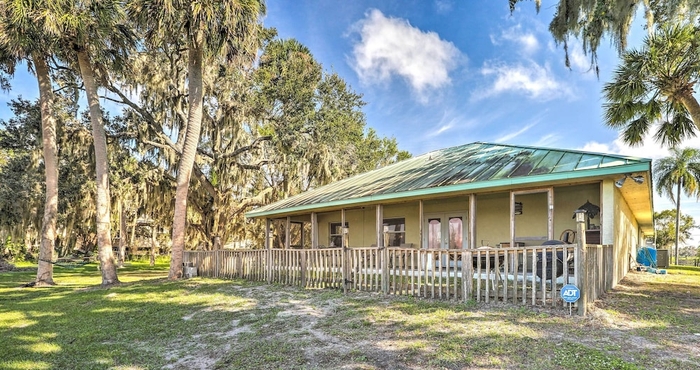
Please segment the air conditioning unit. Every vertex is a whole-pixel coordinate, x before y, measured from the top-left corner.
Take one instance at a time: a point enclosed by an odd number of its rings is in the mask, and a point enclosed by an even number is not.
[[[185,278],[189,278],[196,277],[197,275],[197,267],[193,266],[192,262],[188,262],[183,264],[183,270],[184,276]]]
[[[197,268],[195,267],[185,267],[184,274],[186,278],[190,278],[198,276],[197,275]]]

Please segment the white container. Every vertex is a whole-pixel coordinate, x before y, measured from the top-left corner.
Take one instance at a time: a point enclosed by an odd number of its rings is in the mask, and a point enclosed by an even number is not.
[[[184,267],[184,274],[186,278],[190,278],[198,276],[197,275],[197,268],[195,267]]]

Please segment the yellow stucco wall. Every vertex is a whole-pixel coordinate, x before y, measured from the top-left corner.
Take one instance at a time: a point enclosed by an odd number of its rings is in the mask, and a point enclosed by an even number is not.
[[[361,247],[376,244],[376,207],[366,207],[361,209],[346,210],[346,219],[349,229],[349,247]],[[406,229],[406,243],[410,243],[417,248],[420,244],[419,207],[418,202],[405,203],[388,205],[383,206],[383,219],[404,218]],[[466,230],[466,220],[469,198],[466,196],[462,197],[424,201],[424,216],[437,213],[458,214],[464,216],[464,226]],[[319,245],[328,246],[330,239],[330,223],[340,223],[342,213],[338,211],[318,214],[319,234]]]
[[[483,243],[493,246],[510,240],[509,192],[482,194],[477,195],[476,238],[477,247]],[[554,187],[554,238],[558,239],[563,230],[576,228],[575,222],[572,218],[573,211],[588,200],[595,204],[600,204],[600,183],[592,183],[581,185]],[[516,216],[516,237],[528,237],[534,240],[525,241],[525,245],[538,245],[547,239],[547,193],[516,195],[516,201],[523,203],[523,214]],[[349,246],[354,248],[376,244],[376,207],[370,206],[363,208],[346,210],[346,220],[349,226]],[[383,219],[404,218],[406,227],[406,243],[410,243],[417,247],[421,244],[419,232],[419,208],[418,201],[383,206]],[[465,195],[452,198],[429,200],[424,201],[424,213],[426,217],[437,214],[452,216],[458,215],[464,217],[464,246],[469,239],[468,232],[468,221],[469,197]],[[319,246],[328,246],[330,241],[330,223],[340,223],[341,211],[318,213],[319,237]],[[308,221],[310,217],[295,217],[294,219]],[[536,236],[543,239],[535,240]],[[594,219],[595,224],[599,219]]]
[[[568,229],[576,230],[576,223],[573,217],[575,211],[587,201],[602,208],[600,197],[600,183],[592,183],[590,184],[562,187],[555,187],[554,192],[555,218],[554,216],[554,238],[558,238],[563,230]],[[591,224],[600,225],[601,221],[600,214],[591,220]]]
[[[612,192],[614,201],[613,214],[613,243],[615,259],[615,263],[613,267],[613,288],[626,275],[630,267],[630,260],[631,256],[635,256],[637,248],[640,242],[639,237],[639,229],[638,224],[625,200],[619,190],[613,185],[608,186],[604,183],[604,191]]]
[[[502,242],[508,242],[510,238],[509,211],[509,193],[477,195],[477,244],[481,244],[484,239],[492,246]],[[573,218],[573,212],[587,201],[600,206],[600,187],[598,183],[592,183],[582,185],[555,187],[553,202],[554,207],[553,218],[554,223],[553,238],[558,239],[563,231],[567,229],[576,230],[576,224]],[[548,231],[547,192],[517,195],[514,201],[523,203],[523,214],[515,216],[516,238],[524,237],[530,240],[522,241],[527,245],[538,245],[545,241]],[[594,224],[599,224],[599,218],[591,220]],[[539,237],[543,239],[534,240]]]
[[[509,193],[497,193],[493,194],[485,194],[477,195],[476,200],[476,247],[484,245],[495,246],[499,243],[508,241],[510,238],[510,216]]]

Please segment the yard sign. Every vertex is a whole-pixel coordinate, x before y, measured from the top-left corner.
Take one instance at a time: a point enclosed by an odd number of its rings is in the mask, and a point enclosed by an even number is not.
[[[561,290],[561,294],[560,292],[561,297],[565,302],[572,303],[576,302],[580,297],[580,292],[579,288],[574,285],[570,284],[566,284]]]

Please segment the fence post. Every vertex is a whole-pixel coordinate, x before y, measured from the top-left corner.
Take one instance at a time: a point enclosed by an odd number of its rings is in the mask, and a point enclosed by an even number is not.
[[[343,291],[345,293],[347,293],[347,286],[346,282],[348,277],[346,269],[347,265],[346,260],[347,245],[348,235],[347,235],[349,231],[346,225],[346,215],[344,207],[341,211],[341,266],[341,276]]]
[[[461,259],[462,263],[460,268],[461,272],[462,280],[462,289],[463,301],[467,302],[471,295],[470,290],[471,276],[468,276],[467,261],[471,261],[471,258],[467,259],[466,249],[462,249],[461,255]],[[457,271],[457,262],[455,262],[455,271]],[[471,263],[468,264],[471,266]]]
[[[384,243],[383,211],[383,206],[379,203],[376,207],[376,244],[378,249],[377,252],[377,257],[381,266],[381,287],[383,294],[388,294],[389,286],[388,255],[388,251]]]
[[[220,259],[219,252],[218,250],[214,250],[215,256],[214,276],[215,278],[219,278],[219,267]]]
[[[300,268],[301,286],[302,288],[306,288],[306,269],[307,253],[305,249],[301,249],[300,252],[301,256],[300,261]]]
[[[382,246],[381,253],[381,273],[382,291],[385,295],[389,293],[389,266],[388,262],[389,256],[389,251],[386,246]]]
[[[586,263],[586,226],[585,221],[586,215],[586,211],[581,209],[575,211],[577,226],[577,243],[575,249],[575,283],[580,292],[580,297],[578,303],[578,313],[581,317],[586,315],[588,298],[585,275],[589,271],[585,271]]]
[[[265,228],[265,239],[266,261],[266,271],[267,283],[271,285],[272,279],[272,258],[270,238],[270,234],[271,220],[268,218],[266,218],[265,223],[266,223]]]

